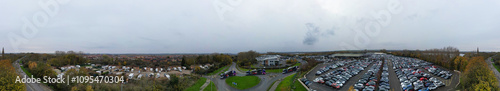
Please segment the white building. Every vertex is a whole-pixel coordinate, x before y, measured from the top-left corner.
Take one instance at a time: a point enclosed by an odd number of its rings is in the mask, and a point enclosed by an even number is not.
[[[281,56],[279,55],[263,55],[256,58],[256,59],[258,63],[263,65],[266,66],[278,66],[276,65],[284,64],[286,60],[281,60]]]

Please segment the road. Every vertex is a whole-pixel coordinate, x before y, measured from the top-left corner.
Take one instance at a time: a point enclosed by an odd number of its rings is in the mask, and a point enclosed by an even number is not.
[[[210,76],[203,76],[213,81],[219,91],[264,91],[268,89],[273,83],[274,82],[285,77],[293,74],[297,72],[294,72],[292,73],[283,74],[279,73],[268,73],[265,75],[255,75],[261,79],[260,83],[255,86],[248,89],[242,90],[237,89],[232,87],[225,83],[225,79],[220,79],[218,75],[218,74]],[[236,71],[238,77],[239,76],[244,76],[247,74],[244,72],[242,72],[238,70],[236,63],[233,62],[228,70],[232,70]],[[274,84],[278,84],[280,83],[276,83]],[[303,63],[302,65],[304,65]]]
[[[392,60],[388,60],[386,64],[384,64],[388,66],[389,77],[390,79],[389,78],[389,83],[391,91],[402,91],[402,88],[400,84],[402,82],[400,82],[398,77],[397,77],[398,75],[394,72],[397,70],[393,69],[393,65]]]
[[[50,88],[45,85],[41,83],[25,83],[26,89],[28,91],[53,91]],[[16,71],[19,75],[24,77],[27,74],[20,68],[21,64],[20,66],[19,61],[26,57],[27,56],[23,57],[19,59],[16,60],[13,64],[13,65],[16,69]]]
[[[497,70],[493,65],[493,62],[491,61],[492,57],[490,57],[486,60],[486,64],[487,62],[490,68],[493,72],[495,75],[495,76],[500,83],[500,74]],[[500,88],[500,84],[498,84],[499,86]]]

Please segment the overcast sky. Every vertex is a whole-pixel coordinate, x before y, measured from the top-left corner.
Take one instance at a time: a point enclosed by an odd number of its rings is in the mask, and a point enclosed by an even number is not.
[[[261,52],[328,51],[351,49],[421,49],[440,48],[448,46],[456,47],[463,51],[472,51],[478,47],[485,51],[500,51],[500,0],[480,0],[480,2],[473,0],[392,0],[298,0],[143,0],[44,0],[0,0],[0,47],[5,47],[6,52],[39,52],[52,53],[57,50],[66,51],[72,50],[90,53],[211,53],[215,52],[226,53],[234,53],[243,51],[254,50]],[[46,9],[43,3],[49,3],[50,8]]]

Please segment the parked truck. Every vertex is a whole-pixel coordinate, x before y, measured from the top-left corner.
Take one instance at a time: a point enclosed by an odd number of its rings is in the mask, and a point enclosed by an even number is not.
[[[283,74],[289,73],[295,71],[297,71],[298,67],[297,66],[293,66],[286,69],[283,69],[283,73],[282,71]]]

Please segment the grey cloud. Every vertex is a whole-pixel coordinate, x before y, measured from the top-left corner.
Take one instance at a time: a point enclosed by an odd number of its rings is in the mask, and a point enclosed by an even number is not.
[[[309,45],[313,45],[318,41],[319,33],[318,27],[311,23],[307,23],[306,25],[305,23],[307,30],[307,31],[305,39],[303,40],[303,44]]]
[[[236,6],[230,5],[229,11],[224,13],[225,21],[221,21],[213,5],[214,0],[203,0],[199,1],[187,0],[166,0],[162,1],[150,0],[144,0],[140,2],[133,1],[113,0],[98,1],[94,0],[73,0],[67,4],[60,6],[60,10],[56,16],[50,18],[46,27],[40,27],[38,34],[19,46],[20,52],[53,52],[57,50],[71,50],[89,52],[113,52],[117,53],[126,52],[132,53],[136,52],[145,53],[196,53],[229,52],[233,53],[243,51],[256,50],[260,52],[275,51],[323,51],[340,49],[338,43],[345,42],[355,46],[353,40],[366,33],[362,30],[368,22],[374,22],[374,18],[369,13],[387,9],[387,0],[377,1],[339,0],[257,0],[245,1]],[[496,37],[500,32],[500,17],[500,1],[496,0],[486,1],[449,1],[423,0],[415,1],[399,0],[404,8],[400,14],[392,14],[390,25],[382,27],[379,36],[369,36],[370,42],[364,49],[379,49],[391,47],[399,49],[417,49],[440,48],[444,46],[456,46],[460,49],[467,50],[473,50],[478,46],[485,49],[498,50],[488,46],[498,46],[500,39]],[[44,9],[37,5],[38,1],[22,0],[7,0],[0,3],[0,37],[0,47],[5,47],[6,51],[14,49],[6,34],[13,33],[23,36],[21,29],[23,25],[21,17],[32,18],[33,14]],[[361,31],[351,31],[357,29]]]
[[[338,29],[335,27],[330,28],[332,29],[326,29],[328,30],[321,31],[319,27],[312,23],[306,23],[305,25],[307,30],[306,35],[303,41],[303,44],[308,45],[313,45],[318,42],[319,39],[321,38],[325,38],[329,36],[333,36],[335,34],[334,30]]]

